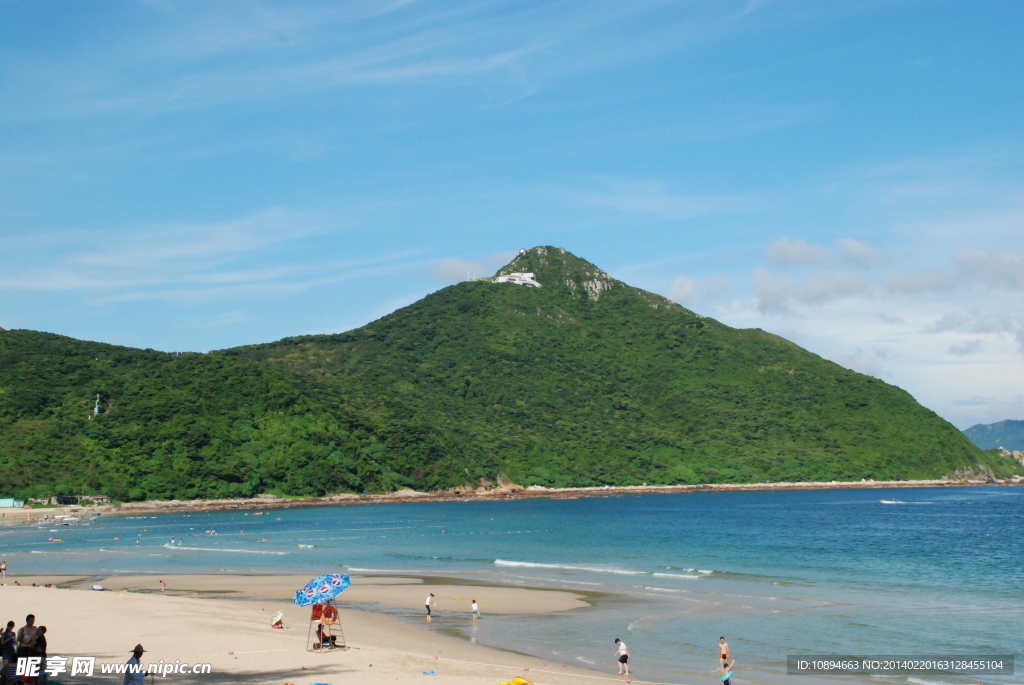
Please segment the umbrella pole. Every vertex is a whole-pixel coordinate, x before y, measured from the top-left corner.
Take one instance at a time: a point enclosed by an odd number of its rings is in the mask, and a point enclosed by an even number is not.
[[[308,626],[307,635],[306,652],[310,651],[310,639],[312,627],[312,620],[310,620]]]

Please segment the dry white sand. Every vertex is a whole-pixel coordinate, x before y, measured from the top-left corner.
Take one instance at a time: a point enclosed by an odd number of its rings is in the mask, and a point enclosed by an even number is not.
[[[295,589],[310,579],[281,576],[165,576],[169,591],[160,593],[157,576],[138,576],[100,581],[107,587],[136,587],[144,592],[51,589],[24,585],[45,580],[41,577],[20,577],[23,587],[0,586],[0,609],[20,626],[26,614],[35,613],[38,625],[46,625],[50,655],[95,655],[99,661],[124,662],[137,642],[148,650],[142,662],[210,662],[212,675],[169,675],[165,682],[274,684],[355,683],[378,685],[410,681],[496,685],[518,675],[540,684],[594,683],[616,679],[614,665],[609,662],[607,675],[550,663],[542,660],[483,647],[367,611],[341,609],[341,621],[349,649],[324,652],[306,652],[310,610],[289,603]],[[469,610],[467,598],[478,599],[485,613],[564,610],[587,605],[574,593],[512,588],[423,584],[415,579],[358,577],[342,597],[397,606],[421,607],[428,591],[436,592],[439,610]],[[122,681],[114,676],[86,678],[61,676],[60,682],[78,684]],[[270,630],[270,617],[278,610],[284,611],[287,630]],[[223,590],[236,590],[247,602],[213,598]],[[435,670],[437,676],[424,676],[426,670]]]

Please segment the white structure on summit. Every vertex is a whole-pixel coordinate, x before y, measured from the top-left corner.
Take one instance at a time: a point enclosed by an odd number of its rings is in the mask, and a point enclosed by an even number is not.
[[[526,272],[518,272],[505,275],[496,276],[495,283],[510,283],[532,287],[541,287],[540,283],[536,281],[534,273]]]

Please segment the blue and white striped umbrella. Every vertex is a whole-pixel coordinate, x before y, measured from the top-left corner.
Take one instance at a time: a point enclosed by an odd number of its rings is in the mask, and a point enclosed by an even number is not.
[[[323,602],[335,597],[348,587],[351,583],[349,576],[342,574],[324,574],[312,580],[295,593],[294,604],[302,607]]]

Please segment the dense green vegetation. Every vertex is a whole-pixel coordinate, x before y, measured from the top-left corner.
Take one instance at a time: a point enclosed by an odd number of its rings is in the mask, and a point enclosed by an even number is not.
[[[978,424],[963,431],[966,436],[978,447],[985,450],[1002,447],[1010,451],[1024,451],[1024,420],[1007,420],[991,424]]]
[[[0,332],[0,463],[4,490],[23,496],[100,490],[122,499],[248,496],[268,491],[294,495],[400,488],[440,489],[502,477],[524,485],[565,486],[934,477],[983,463],[1000,475],[1019,467],[1012,461],[981,452],[953,427],[898,388],[845,369],[761,330],[736,330],[609,278],[587,262],[554,248],[534,248],[501,271],[535,271],[542,289],[477,280],[452,286],[362,328],[344,334],[295,338],[205,355],[134,350],[27,331]],[[104,412],[89,420],[97,392]]]

